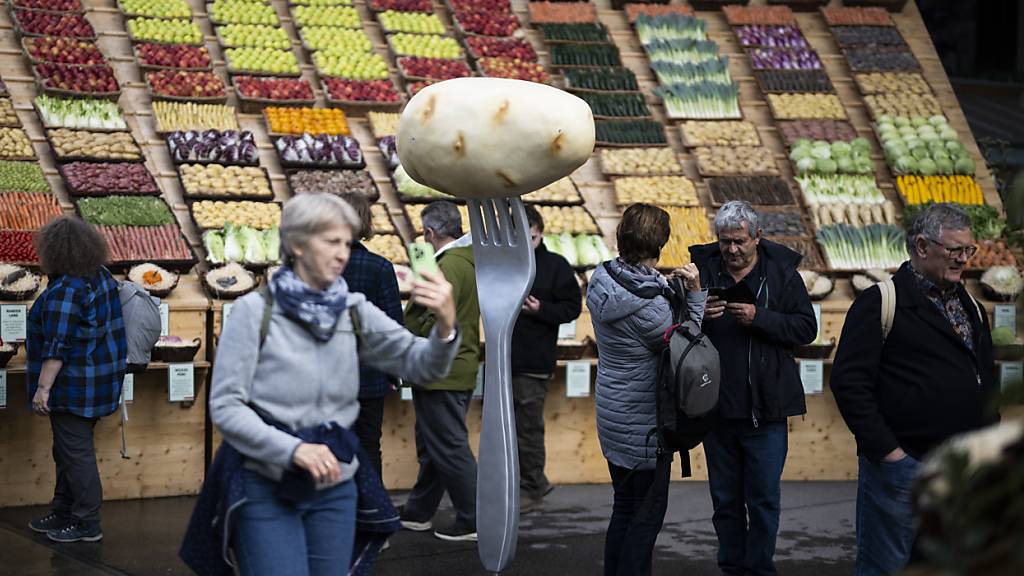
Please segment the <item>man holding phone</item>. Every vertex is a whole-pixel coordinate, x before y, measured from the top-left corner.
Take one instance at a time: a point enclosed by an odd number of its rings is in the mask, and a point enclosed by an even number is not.
[[[461,345],[447,378],[437,382],[413,384],[413,399],[416,416],[415,433],[417,456],[420,466],[416,483],[401,511],[402,527],[416,531],[427,531],[433,528],[432,520],[444,494],[448,493],[456,512],[455,524],[434,530],[438,538],[451,541],[476,541],[476,462],[469,444],[466,416],[476,381],[480,350],[479,336],[480,312],[476,286],[475,267],[470,236],[463,234],[461,215],[455,205],[446,201],[436,201],[424,208],[421,217],[425,243],[410,244],[410,262],[415,274],[438,267],[452,286],[459,332],[462,336]],[[415,335],[430,334],[435,322],[434,316],[428,309],[410,304],[405,312],[406,328]]]
[[[788,449],[787,417],[806,413],[804,394],[798,368],[792,354],[793,347],[813,342],[818,331],[811,302],[797,268],[803,256],[780,244],[763,239],[756,212],[747,202],[731,201],[721,207],[714,222],[719,242],[690,247],[691,258],[700,270],[702,284],[710,289],[702,328],[722,357],[718,422],[704,440],[710,488],[714,509],[713,522],[719,541],[718,563],[723,575],[776,575],[773,558],[779,524],[781,476]]]

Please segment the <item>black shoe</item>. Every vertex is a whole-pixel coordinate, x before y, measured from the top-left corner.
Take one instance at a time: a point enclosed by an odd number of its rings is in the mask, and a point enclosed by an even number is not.
[[[52,530],[62,528],[71,522],[69,518],[55,514],[51,513],[43,517],[31,520],[28,525],[31,530],[35,532],[44,534]]]
[[[89,528],[82,524],[77,522],[73,522],[61,528],[54,529],[47,532],[48,538],[53,541],[63,543],[69,543],[81,541],[90,542],[95,542],[102,539],[102,532],[98,526]]]
[[[526,514],[538,510],[543,503],[543,499],[526,496],[521,498],[520,503],[520,514]]]
[[[397,510],[399,513],[402,526],[405,529],[419,532],[432,530],[433,526],[431,519],[424,519],[408,517],[405,512],[404,505],[398,507]]]
[[[434,534],[437,538],[448,541],[459,542],[477,542],[477,533],[475,528],[470,528],[461,526],[456,523],[442,529],[435,530]]]

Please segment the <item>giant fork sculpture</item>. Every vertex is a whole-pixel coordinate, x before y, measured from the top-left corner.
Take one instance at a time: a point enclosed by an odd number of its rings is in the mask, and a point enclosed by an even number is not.
[[[534,280],[536,267],[523,201],[517,197],[468,201],[478,292],[485,333],[485,369],[482,426],[480,439],[477,488],[477,529],[480,560],[488,571],[498,573],[505,569],[515,556],[519,516],[519,476],[517,442],[511,387],[511,339],[516,320]]]

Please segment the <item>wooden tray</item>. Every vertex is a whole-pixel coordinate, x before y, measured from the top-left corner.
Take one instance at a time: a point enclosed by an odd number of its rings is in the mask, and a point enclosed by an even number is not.
[[[70,14],[80,16],[88,21],[93,30],[94,34],[91,36],[61,36],[69,39],[90,41],[95,43],[98,39],[96,32],[96,27],[84,17],[84,12],[71,11],[67,12],[37,9],[21,8],[12,8],[9,12],[9,16],[15,32],[18,37],[42,37],[48,35],[29,32],[24,30],[21,26],[17,14],[23,12],[30,12],[64,16]]]
[[[801,118],[785,117],[780,117],[778,112],[772,100],[766,98],[772,118],[776,123],[782,121],[813,120],[821,120],[850,121],[849,115],[844,105],[843,108],[844,115],[842,118],[828,117]],[[818,95],[822,93],[814,93]]]
[[[717,145],[718,144],[700,143],[695,143],[687,138],[686,132],[684,128],[685,121],[679,125],[679,130],[682,144],[684,148],[694,148]],[[742,120],[730,120],[729,122],[746,122],[754,128],[754,132],[758,139],[758,143],[753,145],[761,146],[764,145],[759,132],[757,132],[757,126],[748,121]],[[718,122],[714,120],[708,120],[708,122]],[[732,143],[726,146],[734,146]],[[703,120],[692,120],[695,121],[705,121]]]
[[[817,12],[819,8],[828,4],[830,0],[767,0],[767,5],[783,5],[787,6],[794,12]],[[853,5],[847,1],[843,3],[847,6]]]
[[[364,116],[371,111],[388,112],[395,112],[399,110],[404,106],[406,99],[402,92],[396,89],[399,95],[399,101],[393,102],[379,102],[357,101],[340,100],[332,99],[326,85],[325,79],[321,77],[321,88],[324,94],[325,102],[327,106],[337,108],[342,108],[347,116],[357,117]]]
[[[802,70],[770,70],[758,69],[753,72],[754,77],[760,90],[763,94],[776,93],[788,93],[792,94],[801,93],[821,93],[836,94],[835,86],[824,69]],[[769,74],[777,74],[795,76],[818,73],[828,82],[828,88],[823,90],[816,90],[812,91],[802,90],[791,90],[771,89],[771,87],[766,85],[766,81],[764,77]]]
[[[159,16],[129,12],[124,7],[121,0],[115,0],[115,6],[117,10],[125,19],[134,18],[143,18],[167,20],[183,19],[184,18],[178,17]]]
[[[204,200],[227,201],[271,201],[275,199],[272,187],[272,182],[266,168],[257,166],[243,166],[250,168],[258,168],[263,174],[265,180],[271,186],[269,195],[263,195],[252,193],[246,193],[235,195],[220,195],[212,194],[206,191],[194,195],[187,192],[181,171],[182,165],[178,165],[176,171],[176,177],[182,191],[182,195],[189,207],[190,214],[191,216],[191,205],[196,201]],[[200,227],[196,224],[197,228],[204,230]]]
[[[134,36],[130,28],[126,23],[125,28],[126,32],[130,41],[133,45],[142,43],[166,45],[172,46],[175,45],[181,45],[197,47],[205,46],[205,38],[195,42],[171,42],[148,39],[141,39]],[[184,20],[182,19],[172,19],[175,20]],[[194,23],[190,18],[190,22]]]
[[[281,100],[243,96],[237,85],[237,80],[238,76],[234,76],[231,80],[234,92],[238,101],[239,107],[242,113],[251,114],[261,114],[263,109],[268,106],[283,107],[314,107],[316,102],[315,94],[313,99]],[[294,77],[260,77],[267,78],[294,79]]]
[[[288,169],[284,171],[288,187],[293,196],[299,194],[293,184],[292,179],[297,173],[304,172],[315,172],[320,170],[300,169]],[[373,188],[373,192],[365,197],[372,203],[380,200],[380,192],[379,187],[376,182],[366,169],[358,170],[365,173],[369,176],[369,180]]]
[[[366,166],[365,155],[360,144],[361,162],[356,164],[342,165],[332,164],[328,165],[312,164],[285,160],[282,155],[277,146],[277,141],[281,139],[281,136],[271,137],[271,142],[279,161],[280,165],[285,169],[308,170],[363,170]],[[358,140],[352,136],[348,136],[359,144]]]
[[[239,70],[231,68],[230,59],[224,49],[225,67],[229,77],[242,76],[276,77],[299,78],[302,76],[301,69],[297,72],[281,72],[261,71]],[[293,50],[289,51],[298,63],[298,59]]]
[[[114,92],[82,92],[60,89],[47,86],[45,79],[41,77],[33,66],[31,68],[37,90],[49,95],[67,98],[78,98],[101,99],[109,100],[116,103],[119,99],[122,93],[119,80],[118,83],[119,89]],[[79,68],[87,68],[90,66],[76,66]],[[61,65],[74,67],[77,65]]]
[[[142,192],[127,190],[119,190],[99,192],[83,192],[73,187],[70,182],[65,173],[65,168],[64,164],[57,163],[56,167],[67,192],[72,197],[88,197],[119,196],[161,196],[161,190],[150,172],[150,178],[156,186],[156,192]]]
[[[136,64],[140,69],[143,74],[149,71],[174,70],[181,70],[182,68],[167,66],[159,66],[144,63],[138,52],[138,44],[159,44],[165,46],[169,46],[169,44],[165,44],[153,42],[142,42],[137,44],[132,44],[132,53],[135,60]],[[212,58],[211,54],[211,64],[205,67],[197,68],[186,68],[183,70],[196,71],[213,71]],[[188,46],[191,48],[198,48],[198,46]]]
[[[169,144],[168,139],[173,132],[169,132],[163,136],[164,144],[171,159],[172,165],[176,167],[185,164],[193,164],[202,165],[217,164],[225,166],[229,166],[254,167],[259,166],[259,160],[258,156],[253,162],[237,161],[229,161],[221,159],[216,160],[202,159],[196,159],[178,160],[172,151]],[[241,129],[239,132],[245,131]]]
[[[220,104],[222,105],[227,103],[227,86],[223,84],[223,80],[218,76],[224,88],[225,94],[221,96],[192,97],[176,96],[160,94],[155,92],[149,80],[148,73],[143,73],[143,79],[146,86],[146,92],[152,101],[161,100],[184,103],[192,102],[202,104]]]
[[[196,229],[200,231],[200,237],[204,233],[210,230],[220,230],[224,228],[224,223],[217,227],[209,228],[201,226],[196,219],[194,214],[193,205],[197,202],[205,200],[229,202],[242,202],[246,201],[259,202],[267,204],[276,203],[280,208],[283,202],[266,198],[254,199],[247,199],[240,197],[213,197],[203,198],[186,196],[186,204],[188,208],[189,216]],[[265,267],[271,265],[270,263],[260,264],[254,266]],[[256,229],[262,232],[267,229]]]
[[[63,156],[58,153],[50,136],[50,130],[44,130],[44,137],[57,163],[83,162],[98,163],[117,163],[121,162],[132,163],[145,163],[145,154],[141,147],[130,131],[126,130],[109,132],[104,132],[104,134],[110,134],[116,132],[126,133],[130,135],[138,151],[139,158],[135,159],[124,159],[70,156]],[[80,132],[87,132],[89,131],[80,129],[73,131]]]

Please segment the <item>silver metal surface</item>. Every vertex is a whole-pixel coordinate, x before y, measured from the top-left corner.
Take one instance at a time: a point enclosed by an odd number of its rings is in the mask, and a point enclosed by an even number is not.
[[[484,568],[495,573],[503,571],[515,556],[519,517],[519,474],[516,433],[511,384],[511,339],[516,320],[534,279],[536,267],[524,206],[521,199],[468,200],[478,292],[485,333],[485,370],[482,425],[479,450],[477,489],[477,526],[479,555]]]

